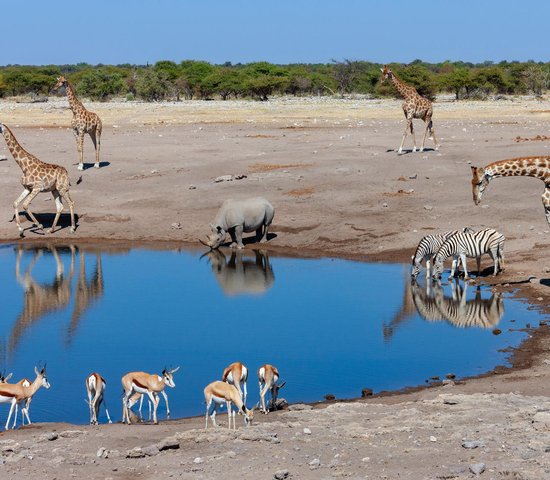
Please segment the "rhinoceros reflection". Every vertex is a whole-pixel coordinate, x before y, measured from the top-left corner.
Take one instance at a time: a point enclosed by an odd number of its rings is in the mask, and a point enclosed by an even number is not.
[[[491,328],[497,325],[504,314],[504,304],[499,293],[492,293],[490,298],[482,298],[480,287],[476,287],[476,292],[474,298],[467,300],[468,283],[465,283],[463,289],[458,282],[451,282],[451,297],[445,296],[442,286],[438,284],[433,284],[430,280],[425,287],[415,282],[411,282],[405,279],[405,286],[401,309],[395,314],[390,323],[384,326],[384,341],[390,341],[396,328],[407,320],[413,318],[415,311],[425,320],[430,322],[447,321],[456,327],[470,327]]]
[[[267,291],[274,284],[274,274],[267,253],[256,250],[253,251],[253,257],[246,251],[239,250],[231,252],[229,259],[219,250],[213,250],[205,254],[208,258],[217,281],[226,295],[231,296],[245,294],[261,294]]]

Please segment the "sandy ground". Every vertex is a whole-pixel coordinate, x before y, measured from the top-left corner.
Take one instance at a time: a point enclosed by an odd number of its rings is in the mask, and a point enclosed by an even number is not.
[[[396,155],[404,125],[399,101],[355,99],[280,99],[269,102],[183,102],[178,104],[86,103],[103,118],[102,168],[76,171],[77,149],[70,128],[71,113],[64,98],[40,104],[0,102],[0,121],[10,126],[24,147],[46,162],[62,164],[70,171],[79,227],[73,235],[66,227],[49,236],[33,230],[27,221],[24,240],[20,240],[12,215],[12,201],[21,193],[20,171],[2,141],[0,148],[0,196],[0,241],[39,241],[47,239],[90,241],[161,242],[196,245],[224,199],[263,195],[273,203],[276,213],[268,248],[289,254],[338,256],[407,261],[423,234],[466,226],[495,228],[506,235],[507,271],[501,277],[484,279],[502,290],[520,288],[518,294],[543,310],[550,304],[550,236],[541,201],[543,184],[534,178],[499,178],[489,185],[480,207],[472,204],[469,167],[507,158],[550,153],[550,101],[525,98],[477,103],[437,102],[433,122],[442,148],[435,152],[429,139],[427,151]],[[93,478],[314,478],[457,478],[532,479],[550,478],[550,401],[548,397],[550,340],[545,326],[531,331],[531,338],[514,354],[515,369],[500,369],[480,379],[350,403],[337,403],[321,408],[287,411],[260,418],[255,427],[229,434],[226,429],[203,431],[203,418],[163,422],[158,428],[149,425],[84,427],[43,424],[2,435],[0,447],[6,465],[0,468],[0,477],[69,478],[75,476]],[[54,205],[51,196],[42,194],[31,205],[46,227],[53,219]],[[90,167],[94,159],[91,141],[86,139],[84,156]],[[159,452],[156,443],[167,437],[174,448]],[[246,175],[241,180],[214,182],[222,175]],[[424,126],[417,122],[417,141],[421,141]],[[68,226],[68,215],[62,215],[62,226]]]

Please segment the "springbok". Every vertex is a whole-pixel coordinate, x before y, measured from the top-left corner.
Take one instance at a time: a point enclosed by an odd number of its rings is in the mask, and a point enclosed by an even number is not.
[[[248,369],[240,362],[234,362],[224,369],[222,377],[222,381],[235,386],[240,394],[242,399],[243,403],[246,403],[247,391],[246,383],[248,376]]]
[[[205,387],[204,393],[206,404],[206,422],[205,429],[208,429],[208,418],[210,415],[213,425],[217,427],[215,419],[217,409],[225,403],[227,407],[228,415],[228,428],[231,428],[231,419],[233,419],[233,429],[236,430],[235,419],[235,411],[238,411],[244,415],[244,421],[246,426],[252,423],[254,414],[253,410],[248,410],[245,405],[239,392],[235,386],[221,381],[214,381]]]
[[[260,394],[260,398],[261,406],[260,411],[267,415],[270,408],[266,408],[265,399],[267,392],[271,391],[271,398],[270,403],[275,410],[279,390],[287,383],[285,382],[278,384],[279,376],[279,371],[273,365],[265,364],[258,369],[258,375]]]
[[[106,387],[106,381],[102,376],[95,372],[89,375],[86,379],[86,387],[88,399],[87,403],[88,403],[90,411],[90,424],[94,425],[98,425],[98,416],[101,403],[103,403],[105,407],[106,415],[108,419],[108,423],[112,423],[107,407],[104,395]]]
[[[137,393],[144,395],[147,394],[150,400],[153,404],[153,420],[154,424],[158,424],[157,415],[157,409],[159,401],[158,395],[164,390],[165,386],[173,388],[176,386],[173,380],[173,374],[178,371],[180,367],[170,370],[164,369],[161,375],[150,374],[143,372],[131,372],[123,376],[121,380],[124,389],[123,408],[123,417],[122,421],[130,424],[130,419],[129,410],[132,405],[136,403],[137,398],[132,404],[130,400]]]
[[[21,382],[25,382],[26,378],[17,384],[9,384],[5,383],[0,385],[0,403],[11,403],[11,406],[6,424],[5,429],[9,429],[9,423],[14,410],[15,408],[15,414],[14,423],[12,428],[15,428],[17,416],[17,407],[25,402],[25,406],[21,407],[27,418],[29,426],[31,423],[28,413],[28,405],[27,400],[33,397],[40,387],[50,388],[50,385],[47,379],[45,366],[39,371],[35,366],[36,379],[28,386],[21,385]]]

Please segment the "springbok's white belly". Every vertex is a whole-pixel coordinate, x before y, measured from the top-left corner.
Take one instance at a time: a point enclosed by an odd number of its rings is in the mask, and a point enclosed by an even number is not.
[[[134,383],[132,385],[134,391],[139,393],[142,394],[148,394],[148,389],[139,386]]]

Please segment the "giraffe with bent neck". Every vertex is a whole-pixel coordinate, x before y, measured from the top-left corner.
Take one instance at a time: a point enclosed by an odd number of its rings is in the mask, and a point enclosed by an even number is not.
[[[64,207],[62,199],[69,205],[71,220],[71,233],[76,230],[74,215],[74,204],[69,194],[70,182],[67,170],[61,166],[43,162],[25,150],[19,143],[11,131],[7,126],[0,123],[0,130],[14,159],[21,169],[23,173],[21,180],[24,190],[14,203],[14,217],[21,236],[23,236],[23,229],[20,223],[18,207],[21,202],[24,210],[29,215],[35,226],[42,230],[43,228],[29,208],[31,202],[40,192],[52,192],[56,205],[56,213],[53,223],[48,232],[53,233]]]
[[[86,133],[89,135],[94,145],[96,156],[94,167],[100,169],[100,162],[99,158],[100,148],[100,141],[102,130],[102,124],[101,120],[97,114],[87,110],[77,96],[74,88],[64,76],[60,76],[52,90],[57,91],[60,87],[65,87],[67,98],[71,109],[73,113],[73,118],[71,122],[74,134],[76,139],[79,158],[78,170],[84,170],[83,159],[84,137]]]
[[[421,153],[424,149],[426,137],[429,132],[434,142],[435,150],[439,148],[436,138],[432,120],[433,112],[433,106],[431,101],[419,94],[414,87],[406,84],[402,81],[386,66],[382,70],[384,80],[390,79],[393,84],[400,94],[405,100],[402,106],[407,122],[405,127],[401,144],[398,151],[401,155],[403,147],[409,128],[413,138],[413,147],[412,151],[416,153],[416,139],[413,124],[413,118],[421,119],[426,123],[426,127],[420,150]]]
[[[471,167],[473,177],[471,181],[472,187],[473,200],[476,205],[480,204],[483,193],[490,181],[495,178],[509,176],[528,176],[538,178],[544,182],[545,186],[545,190],[542,196],[542,200],[548,225],[550,225],[550,156],[544,156],[538,157],[534,156],[532,157],[522,157],[494,162],[484,167],[479,168],[474,166]]]

